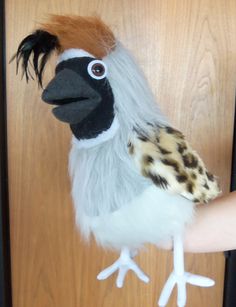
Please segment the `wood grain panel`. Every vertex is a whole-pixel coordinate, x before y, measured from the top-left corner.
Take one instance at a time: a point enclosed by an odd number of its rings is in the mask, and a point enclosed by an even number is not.
[[[148,285],[143,285],[130,273],[123,289],[115,289],[114,276],[108,281],[100,282],[96,281],[96,274],[115,259],[116,255],[102,250],[92,243],[88,246],[82,242],[74,224],[74,218],[70,195],[70,186],[67,174],[67,159],[70,143],[70,132],[67,126],[60,123],[52,117],[48,106],[43,104],[40,99],[41,91],[33,81],[28,84],[15,77],[15,66],[11,65],[7,67],[8,129],[11,240],[13,277],[13,299],[14,307],[84,307],[155,306],[162,287],[171,269],[172,263],[172,252],[164,252],[150,246],[136,258],[142,267],[151,277],[152,282]],[[20,40],[37,26],[37,21],[43,21],[48,13],[66,14],[70,13],[88,15],[96,12],[113,28],[117,36],[135,55],[145,72],[161,107],[175,125],[184,132],[214,173],[218,174],[224,193],[229,190],[236,73],[236,2],[232,0],[182,0],[150,1],[133,0],[127,1],[105,0],[101,1],[71,0],[43,0],[39,1],[27,0],[7,0],[6,4],[7,56],[9,60],[15,51]],[[213,277],[216,281],[216,286],[211,289],[189,288],[188,307],[222,307],[222,301],[224,266],[223,254],[186,255],[188,270]],[[53,74],[53,63],[45,74],[45,84]],[[169,306],[175,306],[174,297]]]

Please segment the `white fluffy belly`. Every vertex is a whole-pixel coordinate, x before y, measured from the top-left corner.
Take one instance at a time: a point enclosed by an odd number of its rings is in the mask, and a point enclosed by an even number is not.
[[[97,217],[86,217],[86,226],[94,235],[98,243],[99,244],[105,247],[119,249],[124,246],[127,246],[131,248],[138,248],[147,243],[152,243],[157,245],[162,241],[164,241],[169,238],[175,233],[182,232],[186,224],[192,222],[194,211],[194,204],[190,201],[180,196],[171,194],[154,186],[150,186],[138,197],[131,202],[115,212]]]

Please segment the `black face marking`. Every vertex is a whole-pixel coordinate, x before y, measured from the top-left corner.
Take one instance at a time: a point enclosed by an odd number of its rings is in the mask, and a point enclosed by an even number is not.
[[[188,179],[188,177],[184,174],[180,175],[177,175],[176,178],[178,182],[183,183],[187,181]]]
[[[187,154],[182,156],[182,159],[184,163],[185,167],[190,168],[196,168],[198,165],[198,161],[197,159],[193,154],[189,153]]]
[[[196,198],[192,201],[195,203],[199,203],[200,201],[200,200]]]
[[[209,187],[207,183],[206,183],[202,186],[206,189],[209,190]]]
[[[161,154],[165,154],[163,155],[167,154],[171,154],[171,152],[165,149],[159,145],[158,146],[159,151],[160,149]]]
[[[195,173],[191,173],[191,178],[195,180],[197,179],[197,175]]]
[[[152,164],[154,161],[154,160],[150,155],[147,155],[143,156],[143,164],[146,165]]]
[[[213,182],[214,181],[214,177],[211,173],[207,171],[206,173],[208,180],[212,181]]]
[[[166,165],[173,167],[177,173],[179,171],[179,167],[178,163],[174,160],[170,159],[162,159],[161,162]]]
[[[113,93],[107,78],[99,79],[95,79],[90,76],[87,69],[90,62],[94,61],[94,58],[86,57],[79,58],[78,57],[69,59],[58,64],[56,68],[56,75],[45,90],[43,96],[44,100],[52,104],[57,104],[61,106],[55,109],[55,115],[61,120],[65,119],[66,122],[70,123],[70,128],[77,139],[88,139],[93,138],[110,128],[114,118],[114,100]]]

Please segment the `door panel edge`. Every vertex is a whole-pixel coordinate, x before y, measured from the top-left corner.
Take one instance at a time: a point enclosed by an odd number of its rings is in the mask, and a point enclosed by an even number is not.
[[[236,291],[235,293],[236,285],[236,250],[231,250],[233,251],[229,251],[225,252],[226,262],[225,266],[224,287],[223,303],[223,307],[235,307],[236,305]],[[231,178],[231,182],[230,191],[236,191],[236,120],[235,116],[236,112],[236,95],[235,98],[235,105],[234,122],[233,143],[232,159]]]
[[[6,103],[6,77],[5,36],[5,6],[4,0],[0,0],[0,307],[12,307],[11,273],[10,245],[10,233],[9,218],[8,183],[7,160],[7,146]]]

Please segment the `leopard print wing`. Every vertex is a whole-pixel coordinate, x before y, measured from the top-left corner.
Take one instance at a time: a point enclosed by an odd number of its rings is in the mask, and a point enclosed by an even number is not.
[[[155,129],[150,129],[150,135],[144,135],[136,131],[135,133],[135,137],[131,139],[128,145],[130,154],[139,168],[142,175],[152,180],[154,184],[173,193],[177,193],[196,203],[206,203],[219,195],[220,191],[216,179],[206,168],[202,160],[186,141],[182,133],[170,127],[158,127]]]

